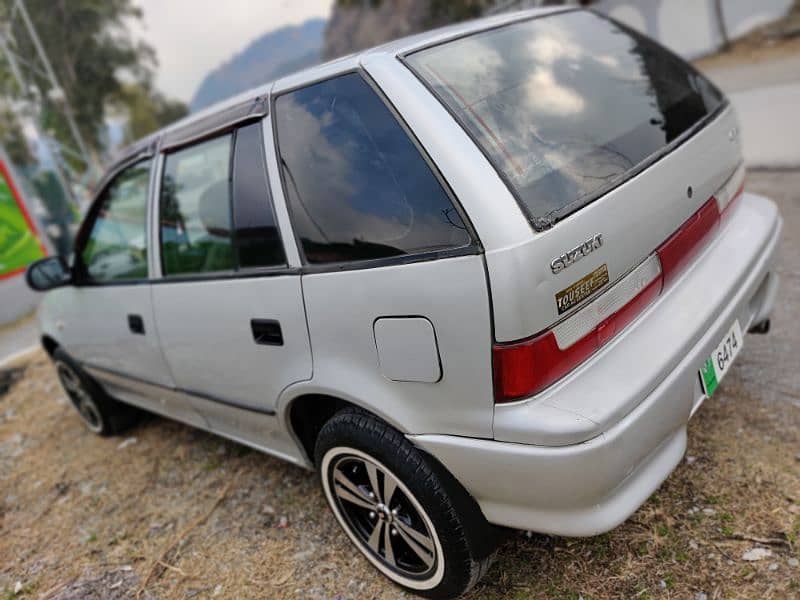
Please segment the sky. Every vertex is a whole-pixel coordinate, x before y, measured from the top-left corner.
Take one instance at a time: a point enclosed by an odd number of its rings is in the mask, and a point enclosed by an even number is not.
[[[253,40],[262,34],[286,25],[297,25],[311,18],[329,16],[333,0],[226,0],[219,2],[208,0],[134,0],[143,10],[143,22],[135,26],[135,33],[156,49],[159,64],[155,78],[156,87],[169,97],[188,102],[207,73],[242,50]]]

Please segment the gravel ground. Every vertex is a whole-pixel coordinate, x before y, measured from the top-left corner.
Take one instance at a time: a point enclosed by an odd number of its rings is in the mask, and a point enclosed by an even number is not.
[[[152,418],[121,438],[99,438],[86,431],[71,410],[44,355],[38,354],[19,370],[0,375],[0,598],[93,598],[397,598],[405,595],[377,575],[346,541],[327,508],[313,474],[216,437],[164,419]],[[497,561],[469,598],[777,598],[800,597],[800,368],[800,172],[751,173],[748,186],[779,201],[786,221],[779,265],[782,286],[770,336],[747,336],[744,351],[714,398],[706,403],[691,422],[688,455],[676,471],[631,519],[610,533],[587,540],[516,534],[499,550]]]

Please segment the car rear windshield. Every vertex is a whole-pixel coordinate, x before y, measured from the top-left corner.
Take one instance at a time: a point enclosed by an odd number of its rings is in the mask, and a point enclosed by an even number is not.
[[[537,230],[544,229],[605,193],[673,147],[704,122],[724,101],[718,90],[690,66],[649,39],[592,12],[574,11],[512,23],[408,54],[406,63],[446,106],[484,152],[511,189]]]

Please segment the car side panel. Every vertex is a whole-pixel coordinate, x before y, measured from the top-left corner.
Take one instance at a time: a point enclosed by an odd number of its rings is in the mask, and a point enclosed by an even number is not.
[[[179,282],[162,281],[152,286],[154,308],[163,350],[178,387],[261,411],[272,411],[279,395],[285,385],[311,377],[311,356],[298,274],[261,277]],[[282,332],[282,343],[257,344],[250,324],[253,319],[274,320]]]
[[[284,416],[293,399],[307,393],[326,394],[347,400],[368,409],[405,433],[442,432],[491,438],[493,405],[492,395],[490,310],[483,258],[475,255],[367,269],[308,274],[302,277],[314,366],[312,380],[292,385],[283,392],[278,409]],[[375,321],[383,317],[410,317],[425,317],[433,326],[441,363],[441,378],[435,382],[389,380],[381,373],[374,331]]]
[[[42,333],[53,338],[73,357],[83,363],[145,379],[161,385],[172,386],[172,379],[161,352],[154,319],[148,284],[76,287],[68,286],[50,291],[43,300],[39,313]],[[141,316],[145,334],[134,334],[129,328],[128,315]]]

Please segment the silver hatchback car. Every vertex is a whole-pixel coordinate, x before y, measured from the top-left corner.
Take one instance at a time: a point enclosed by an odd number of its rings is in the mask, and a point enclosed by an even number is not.
[[[281,79],[164,129],[137,144],[109,171],[77,237],[73,261],[46,259],[30,268],[27,281],[36,289],[52,289],[41,305],[42,342],[88,428],[104,436],[130,426],[142,409],[200,427],[319,472],[323,491],[337,520],[357,548],[390,580],[423,596],[445,598],[466,592],[484,573],[504,527],[570,536],[591,536],[614,528],[634,512],[676,467],[686,448],[687,422],[729,370],[749,331],[766,333],[778,283],[773,264],[782,221],[771,200],[743,192],[744,170],[736,114],[717,88],[689,65],[642,35],[593,12],[560,8],[496,16],[411,37]]]

